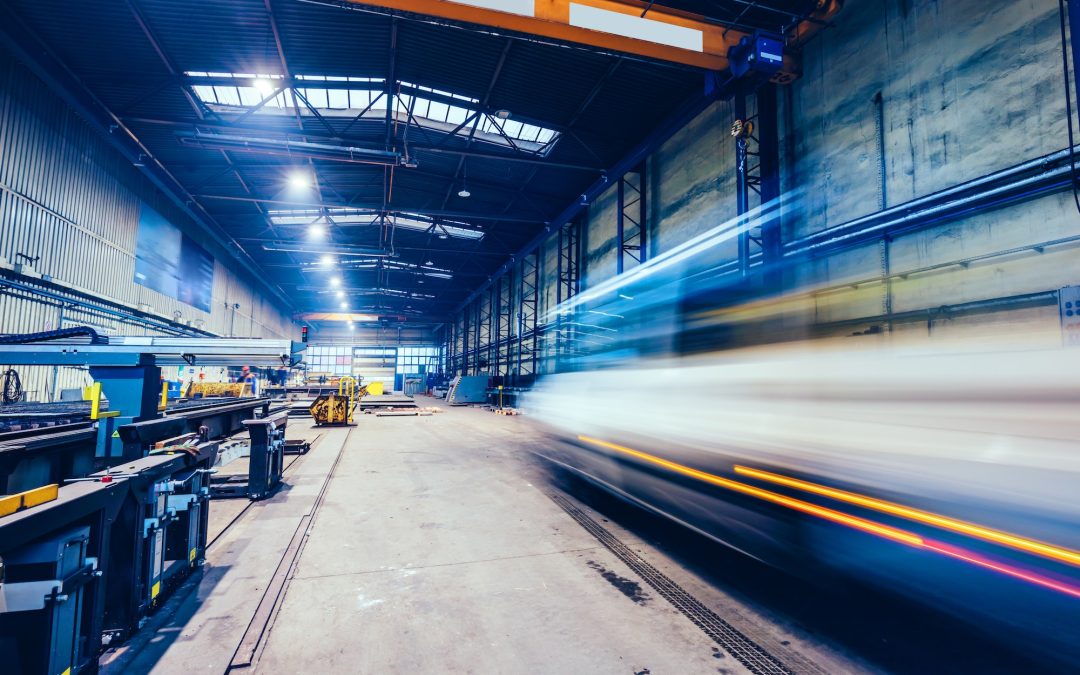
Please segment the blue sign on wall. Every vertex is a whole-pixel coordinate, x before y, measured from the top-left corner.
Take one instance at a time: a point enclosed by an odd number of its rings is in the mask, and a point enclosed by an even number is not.
[[[140,205],[139,226],[137,240],[134,282],[207,312],[211,311],[214,269],[214,259],[208,252],[143,201]]]

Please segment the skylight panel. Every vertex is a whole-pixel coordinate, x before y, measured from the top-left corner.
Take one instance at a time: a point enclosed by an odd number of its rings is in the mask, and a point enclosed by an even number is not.
[[[213,88],[218,101],[223,104],[237,106],[241,105],[240,95],[236,87],[219,86]]]
[[[194,85],[192,88],[197,97],[205,103],[217,102],[213,87],[205,85]]]
[[[429,111],[426,116],[427,118],[439,121],[447,121],[449,113],[449,106],[443,102],[432,101],[430,104]]]
[[[240,99],[240,104],[244,106],[255,106],[265,97],[253,87],[239,87],[237,89]]]
[[[475,240],[483,239],[484,233],[481,231],[470,229],[466,229],[441,223],[437,225],[437,229],[452,237]]]
[[[471,111],[465,108],[457,106],[448,106],[447,122],[455,125],[455,126],[463,124],[469,116]]]
[[[478,110],[479,99],[425,86],[400,81],[401,93],[389,94],[383,90],[385,82],[382,78],[314,75],[296,75],[295,80],[320,86],[298,86],[296,93],[321,115],[356,115],[362,112],[373,117],[385,114],[388,105],[393,105],[394,114],[400,119],[410,115],[423,127],[506,147],[512,145],[518,150],[540,154],[546,154],[560,135],[553,129],[509,119],[501,120]],[[303,101],[296,102],[292,93],[284,89],[264,103],[264,99],[284,83],[280,75],[249,73],[226,73],[189,71],[184,74],[192,80],[189,84],[192,92],[204,103],[219,113],[241,113],[258,105],[255,115],[292,114],[307,116],[315,114]],[[476,124],[465,124],[470,117],[479,114]],[[355,83],[357,88],[351,88],[341,83]]]
[[[332,89],[327,91],[328,102],[326,106],[332,109],[348,109],[350,106],[350,93],[348,90]]]
[[[436,222],[430,219],[424,219],[419,216],[397,216],[394,221],[397,227],[420,231],[431,231],[437,235],[443,234],[452,237],[477,241],[484,237],[484,231],[469,226],[465,223],[450,223],[443,221]]]
[[[509,119],[503,122],[503,128],[505,132],[508,135],[512,137],[520,137],[521,132],[524,125],[520,122],[515,121],[511,119]]]
[[[351,89],[347,90],[335,90],[347,96],[346,104],[343,109],[351,111],[356,111],[366,109],[371,105],[372,101],[381,96],[381,92],[376,90],[358,90]],[[381,104],[372,108],[377,109],[385,110],[385,105]],[[335,100],[332,97],[331,101]]]
[[[327,103],[327,96],[328,90],[322,89],[303,89],[299,91],[303,96],[308,99],[308,103],[317,108],[330,108],[329,103]]]

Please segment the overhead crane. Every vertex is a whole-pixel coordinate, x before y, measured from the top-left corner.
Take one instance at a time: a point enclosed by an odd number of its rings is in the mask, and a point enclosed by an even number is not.
[[[573,43],[607,51],[617,52],[714,71],[726,71],[729,67],[729,52],[752,34],[699,15],[654,4],[629,0],[349,0],[352,4],[381,8],[390,12],[415,14]],[[790,31],[795,42],[805,41],[829,21],[843,6],[842,0],[818,0],[813,10],[803,20],[793,20]],[[797,77],[800,65],[794,54],[784,54],[782,67],[774,76],[774,82],[788,82]]]

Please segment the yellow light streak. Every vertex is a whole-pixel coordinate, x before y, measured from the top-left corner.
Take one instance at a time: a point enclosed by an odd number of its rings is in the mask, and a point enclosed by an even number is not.
[[[580,435],[578,439],[584,442],[625,454],[711,484],[790,508],[912,546],[921,547],[923,543],[921,538],[911,533],[789,497],[702,471],[646,453],[623,446]]]
[[[1021,536],[891,502],[825,486],[745,466],[735,465],[734,470],[738,474],[828,497],[840,501],[951,531],[1080,567],[1080,552],[1046,543],[1025,538]]]

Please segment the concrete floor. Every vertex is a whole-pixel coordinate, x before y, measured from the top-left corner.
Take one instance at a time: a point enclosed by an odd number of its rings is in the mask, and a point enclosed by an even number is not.
[[[240,513],[243,504],[233,501],[212,512],[217,539],[202,573],[183,585],[137,636],[103,660],[105,672],[224,672],[242,662],[258,672],[442,673],[749,673],[554,503],[546,492],[554,489],[529,450],[537,441],[524,418],[499,416],[480,409],[450,408],[429,417],[361,417],[356,428],[324,430],[314,449],[289,470],[286,489]],[[707,605],[798,672],[855,672],[860,668],[722,596],[616,525],[603,521],[617,536]],[[316,434],[305,419],[290,423],[290,437]]]

